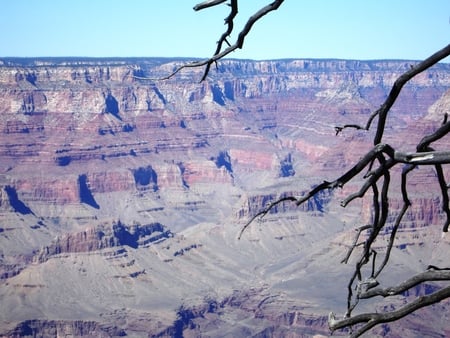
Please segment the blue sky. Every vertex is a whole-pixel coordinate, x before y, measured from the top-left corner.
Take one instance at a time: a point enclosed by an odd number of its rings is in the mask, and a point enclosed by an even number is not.
[[[208,57],[215,49],[215,44],[225,27],[223,19],[228,14],[228,7],[224,5],[196,12],[191,8],[201,0],[10,0],[0,0],[0,56],[18,56],[22,57],[51,56],[125,57],[129,56],[172,57]],[[230,57],[257,59],[293,58],[389,59],[422,59],[450,43],[450,0],[286,0],[279,10],[268,15],[258,22],[244,44],[244,49],[233,53]],[[240,16],[246,18],[271,0],[240,0]],[[236,28],[241,28],[246,21],[242,19],[236,21]]]

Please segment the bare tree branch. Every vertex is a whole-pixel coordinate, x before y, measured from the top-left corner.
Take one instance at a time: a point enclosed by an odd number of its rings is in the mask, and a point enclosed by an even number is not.
[[[390,109],[395,102],[403,87],[411,79],[445,58],[450,55],[450,44],[449,44],[412,68],[400,76],[395,82],[387,98],[377,111],[373,112],[369,118],[365,126],[360,126],[353,124],[335,128],[337,133],[341,132],[344,128],[354,128],[358,129],[369,130],[374,118],[378,116],[378,124],[374,141],[375,145],[381,142],[385,127],[387,115]]]
[[[141,80],[168,80],[185,68],[192,68],[205,67],[205,71],[200,81],[204,81],[209,74],[211,65],[238,49],[242,49],[246,37],[250,32],[254,24],[267,14],[278,9],[285,0],[276,0],[269,4],[261,8],[249,18],[243,28],[238,34],[236,41],[232,45],[227,41],[233,31],[234,27],[234,19],[238,13],[238,0],[231,0],[230,5],[230,13],[225,20],[227,27],[226,31],[222,34],[217,43],[217,47],[214,53],[210,58],[185,64],[177,68],[173,72],[166,76],[161,78],[155,79],[139,76],[134,76],[134,78]],[[227,0],[210,0],[199,3],[193,9],[197,11],[207,8],[215,6],[223,3]],[[224,48],[223,47],[224,42],[228,47]]]
[[[284,202],[297,202],[297,198],[290,196],[286,196],[288,197],[283,197],[272,203],[264,209],[259,212],[250,219],[244,226],[241,230],[239,234],[238,239],[242,239],[241,238],[244,232],[247,228],[255,219],[264,217],[267,213],[268,213],[276,206]]]
[[[203,2],[198,4],[193,7],[194,10],[197,11],[210,7],[215,6],[224,2],[228,0],[209,0],[207,1],[203,1]]]
[[[367,230],[373,226],[370,224],[359,227],[360,228],[356,229],[357,233],[351,246],[350,247],[346,256],[341,262],[347,264],[350,257],[355,247],[356,248],[359,244],[358,245],[358,240],[360,236],[363,231]]]
[[[351,333],[350,337],[355,338],[360,336],[375,326],[381,324],[395,321],[404,317],[421,308],[435,304],[445,299],[450,297],[450,285],[429,295],[419,297],[397,310],[389,312],[379,313],[378,312],[372,313],[366,313],[347,318],[341,320],[337,320],[334,313],[330,313],[328,322],[330,330],[333,331],[344,328],[350,327],[354,325],[364,323],[364,325],[360,327],[355,331]]]
[[[251,224],[257,219],[263,217],[280,204],[286,202],[293,202],[298,206],[306,202],[324,190],[332,190],[343,186],[358,177],[363,170],[368,170],[363,177],[364,181],[359,190],[347,196],[340,204],[345,208],[352,200],[366,196],[372,191],[372,219],[370,224],[360,227],[356,236],[343,262],[347,263],[355,248],[363,246],[348,284],[347,309],[344,319],[338,321],[332,312],[329,318],[329,326],[332,331],[357,325],[357,330],[352,333],[350,337],[357,337],[376,325],[400,319],[418,309],[438,302],[450,296],[450,285],[430,295],[417,298],[399,309],[388,313],[366,313],[350,317],[360,300],[378,296],[387,297],[398,294],[421,283],[439,280],[450,280],[450,269],[441,269],[430,266],[429,270],[415,276],[396,286],[389,288],[380,288],[377,279],[388,264],[398,229],[411,203],[408,197],[408,174],[419,165],[434,166],[442,200],[442,209],[446,216],[446,221],[443,228],[444,232],[448,231],[450,223],[450,209],[447,183],[442,165],[450,163],[450,150],[437,151],[430,145],[450,133],[450,123],[445,115],[443,124],[434,133],[427,135],[417,144],[416,152],[404,152],[382,142],[389,112],[405,85],[416,76],[450,55],[450,44],[417,64],[396,79],[386,99],[377,110],[371,113],[365,125],[351,124],[335,127],[336,135],[348,128],[360,130],[369,130],[374,120],[378,118],[372,148],[352,167],[333,181],[325,181],[313,187],[302,196],[283,196],[271,203],[251,218],[239,232],[239,240]],[[214,54],[209,59],[184,64],[163,79],[169,79],[185,68],[204,67],[202,82],[208,76],[211,66],[237,49],[242,48],[246,37],[255,23],[267,14],[279,8],[284,0],[276,0],[260,9],[248,19],[244,27],[238,34],[234,43],[229,43],[229,39],[234,29],[234,21],[238,14],[238,0],[230,0],[230,13],[225,19],[226,28],[218,40]],[[387,228],[390,209],[389,196],[391,185],[391,170],[398,165],[403,166],[400,190],[404,202],[398,212],[391,228]],[[390,231],[390,236],[383,259],[379,264],[373,245],[383,229],[385,234]],[[197,11],[223,4],[227,0],[206,0],[193,7]],[[367,232],[366,238],[359,243],[363,231]]]
[[[372,276],[372,278],[377,278],[379,274],[383,271],[389,260],[391,251],[395,241],[395,237],[399,226],[407,210],[411,204],[409,200],[407,192],[406,185],[407,174],[415,168],[415,166],[410,165],[402,171],[402,176],[401,189],[402,191],[403,205],[399,213],[396,218],[396,220],[391,231],[388,245],[386,251],[384,259],[382,263],[378,268],[378,269]]]
[[[272,203],[256,214],[250,220],[242,229],[239,235],[240,238],[249,225],[257,218],[263,217],[279,204],[287,201],[294,202],[299,206],[310,199],[322,190],[334,189],[338,187],[342,187],[357,175],[381,153],[385,153],[391,157],[385,164],[368,175],[368,179],[359,191],[349,196],[340,203],[345,207],[349,202],[358,197],[363,197],[371,185],[375,182],[388,170],[396,164],[401,163],[419,165],[430,165],[450,163],[450,151],[437,151],[416,153],[395,151],[389,144],[379,144],[374,147],[353,167],[340,177],[331,182],[325,181],[318,185],[301,197],[297,198],[292,196],[284,197]]]
[[[450,270],[428,270],[416,275],[405,281],[395,286],[386,288],[375,288],[362,292],[357,296],[361,299],[365,299],[377,296],[387,297],[400,294],[421,283],[432,281],[446,281],[450,280]]]
[[[335,317],[330,318],[330,329],[334,330],[359,324],[364,324],[351,334],[355,338],[370,329],[375,325],[399,319],[422,307],[438,302],[450,296],[450,287],[438,291],[431,295],[418,298],[396,311],[384,314],[368,313],[352,317],[352,312],[361,300],[380,295],[387,297],[397,294],[422,282],[438,280],[450,280],[450,274],[448,270],[426,271],[395,287],[386,289],[376,288],[379,284],[376,278],[380,275],[387,265],[394,245],[397,231],[406,212],[411,204],[408,197],[407,180],[408,174],[419,165],[434,166],[442,198],[442,208],[447,217],[442,231],[447,232],[450,224],[450,213],[448,189],[442,166],[450,163],[450,150],[437,151],[430,145],[450,133],[450,123],[445,115],[443,124],[434,132],[423,137],[416,147],[416,152],[405,152],[395,149],[390,145],[381,142],[385,128],[388,113],[398,96],[404,85],[415,76],[450,54],[450,45],[444,48],[406,72],[395,81],[388,97],[378,110],[370,116],[365,127],[351,124],[336,128],[336,134],[347,128],[351,128],[368,130],[375,117],[379,117],[374,141],[374,146],[352,167],[334,181],[325,181],[310,190],[300,197],[285,197],[272,203],[252,218],[241,230],[239,238],[253,221],[259,217],[263,217],[274,207],[281,202],[290,201],[295,202],[297,206],[301,205],[323,190],[331,190],[343,186],[354,179],[365,169],[364,182],[358,191],[347,196],[340,204],[344,207],[354,199],[364,197],[371,188],[373,196],[372,201],[373,219],[371,224],[359,228],[358,233],[342,262],[347,263],[356,246],[364,246],[347,286],[347,311],[343,320],[336,320]],[[386,226],[390,208],[389,204],[390,170],[397,165],[406,165],[403,169],[400,189],[403,200],[403,204],[396,217],[390,232],[390,236],[383,259],[379,265],[376,260],[377,252],[371,247],[381,232]],[[367,231],[368,235],[364,243],[357,243],[362,231]],[[371,265],[366,274],[364,268],[369,262]],[[377,187],[380,183],[381,190]]]

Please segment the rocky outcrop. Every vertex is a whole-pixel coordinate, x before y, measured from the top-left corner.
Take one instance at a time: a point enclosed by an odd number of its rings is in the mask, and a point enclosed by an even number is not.
[[[253,195],[247,198],[241,209],[236,212],[238,218],[243,219],[248,219],[254,216],[262,210],[268,207],[273,203],[281,199],[291,196],[298,198],[305,195],[305,191],[297,192],[299,191],[286,191],[281,194],[276,193],[260,195]],[[308,212],[319,215],[325,211],[333,195],[331,191],[325,190],[316,195],[298,207],[295,202],[287,200],[287,201],[280,203],[271,208],[270,213],[275,214],[281,214],[294,211],[304,212]]]
[[[190,307],[181,306],[177,311],[177,318],[171,326],[159,333],[156,337],[170,336],[175,337],[193,335],[214,335],[215,329],[227,324],[225,314],[235,311],[239,313],[232,328],[227,328],[228,333],[234,336],[263,337],[292,337],[299,338],[328,336],[330,333],[328,327],[328,316],[315,316],[294,308],[287,309],[274,297],[267,296],[263,290],[256,288],[249,290],[237,291],[221,300],[207,299],[204,303]],[[253,327],[244,324],[250,320],[258,324]],[[342,336],[341,332],[335,332],[335,336]]]
[[[52,256],[59,254],[70,253],[87,253],[103,249],[122,246],[127,246],[135,249],[156,242],[169,238],[173,236],[172,232],[159,223],[147,224],[146,225],[134,224],[130,226],[123,224],[120,220],[109,225],[103,224],[89,228],[81,232],[67,234],[57,238],[52,244],[41,249],[35,260],[40,263],[44,262]]]
[[[189,186],[195,184],[202,183],[206,183],[233,184],[232,176],[231,176],[229,171],[224,166],[220,167],[212,161],[204,161],[192,162],[193,161],[183,164],[183,168],[182,175],[184,182]]]
[[[29,203],[34,202],[49,204],[55,204],[66,205],[80,202],[80,195],[79,184],[76,177],[70,176],[54,178],[56,177],[48,177],[37,179],[31,175],[28,177],[19,178],[14,183],[15,189],[24,201]]]

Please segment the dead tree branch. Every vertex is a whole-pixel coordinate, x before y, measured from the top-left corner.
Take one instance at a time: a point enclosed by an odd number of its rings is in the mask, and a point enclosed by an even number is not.
[[[233,32],[234,28],[234,20],[238,13],[238,0],[230,0],[230,13],[225,19],[226,29],[219,39],[214,53],[211,57],[207,59],[184,64],[177,68],[171,73],[164,77],[156,79],[139,76],[135,76],[136,79],[143,80],[168,80],[184,69],[191,68],[206,67],[200,82],[205,80],[209,73],[211,66],[231,53],[238,49],[242,49],[245,39],[250,32],[254,24],[270,12],[275,11],[281,6],[284,0],[276,0],[271,3],[264,6],[257,11],[251,16],[248,19],[242,30],[238,34],[234,43],[230,44],[228,40]],[[226,2],[226,0],[209,0],[197,4],[193,9],[197,11],[209,8]],[[224,44],[226,44],[227,48],[224,48]]]
[[[232,52],[243,47],[244,41],[246,37],[251,30],[254,24],[268,13],[276,10],[280,7],[284,0],[276,0],[260,9],[248,19],[244,27],[239,33],[237,38],[234,44],[229,44],[227,40],[233,31],[234,25],[234,19],[238,12],[238,0],[231,0],[230,6],[231,10],[229,15],[225,20],[227,27],[226,31],[222,35],[217,43],[217,47],[212,57],[203,61],[197,62],[197,66],[205,66],[205,71],[201,80],[201,81],[205,80],[210,70],[212,64],[228,55]],[[197,5],[193,8],[197,10],[205,8]],[[224,42],[229,46],[223,50],[223,45]],[[221,3],[224,1],[220,1],[217,3]]]
[[[408,197],[407,177],[410,172],[418,166],[434,166],[442,200],[442,209],[447,217],[442,231],[447,232],[450,224],[450,213],[448,189],[442,165],[450,163],[450,150],[437,151],[430,145],[450,133],[450,123],[445,115],[443,124],[434,132],[423,137],[416,147],[416,152],[405,152],[395,149],[382,141],[388,114],[405,84],[414,77],[446,57],[450,55],[450,44],[400,76],[395,82],[387,98],[380,108],[371,114],[365,126],[351,124],[336,128],[336,134],[347,128],[369,130],[374,118],[379,117],[373,142],[374,146],[352,167],[334,181],[325,181],[317,185],[300,197],[285,197],[272,203],[252,218],[242,229],[239,236],[240,239],[244,232],[256,218],[263,217],[273,208],[280,203],[288,201],[301,205],[323,190],[332,190],[343,186],[357,177],[363,170],[367,170],[363,183],[358,191],[347,196],[340,204],[344,207],[355,199],[365,197],[370,188],[373,196],[372,201],[373,219],[371,224],[361,227],[343,262],[347,262],[357,246],[363,247],[348,284],[347,309],[344,319],[338,320],[332,314],[329,324],[331,331],[363,323],[351,336],[357,337],[376,325],[399,319],[422,307],[436,303],[450,296],[450,286],[442,288],[431,295],[417,298],[396,311],[381,314],[377,313],[368,313],[352,317],[352,312],[361,300],[380,295],[388,297],[399,293],[422,282],[441,280],[450,280],[449,271],[426,271],[395,287],[386,289],[376,288],[379,284],[377,278],[387,266],[395,240],[397,231],[407,210],[411,204]],[[403,202],[391,230],[384,258],[379,265],[376,261],[377,253],[373,248],[373,244],[386,225],[390,208],[389,204],[390,172],[396,165],[404,165],[400,188]],[[364,242],[359,243],[358,239],[363,231],[367,231],[368,235]],[[370,268],[364,269],[370,263]]]
[[[358,192],[349,196],[340,203],[344,207],[354,199],[363,197],[372,184],[378,180],[383,175],[384,171],[391,169],[395,165],[399,163],[419,165],[427,165],[446,164],[450,163],[450,151],[440,151],[424,152],[420,153],[404,152],[397,151],[388,144],[379,144],[374,147],[353,167],[340,177],[331,182],[325,181],[315,187],[309,191],[302,197],[287,196],[272,203],[252,217],[248,223],[243,228],[240,233],[239,239],[248,227],[255,219],[263,217],[271,211],[276,206],[284,202],[295,202],[298,207],[307,201],[321,191],[330,189],[341,188],[348,182],[355,177],[366,167],[381,153],[385,153],[390,156],[383,166],[378,168],[369,175],[366,182]]]
[[[284,202],[297,202],[297,198],[296,198],[292,196],[288,196],[280,199],[272,203],[267,207],[259,212],[250,219],[244,226],[241,230],[239,234],[238,239],[240,239],[247,228],[255,219],[264,217],[267,213],[268,213],[276,206]]]
[[[378,312],[372,313],[366,313],[347,318],[337,321],[334,313],[330,313],[328,321],[330,330],[334,331],[339,329],[351,327],[358,324],[363,324],[362,326],[357,328],[350,336],[352,338],[358,337],[372,328],[377,325],[398,320],[410,314],[419,309],[439,302],[450,297],[450,285],[429,295],[419,297],[397,310],[389,312],[379,313]]]
[[[425,282],[438,281],[446,281],[450,280],[450,270],[428,270],[414,276],[407,280],[395,286],[386,288],[376,288],[372,289],[359,293],[358,297],[361,299],[366,299],[377,296],[387,297],[400,294],[408,290],[413,287]]]
[[[369,130],[374,118],[378,116],[378,123],[374,140],[375,145],[381,142],[385,128],[385,124],[387,119],[387,115],[401,91],[404,85],[417,75],[421,73],[440,61],[450,55],[450,44],[449,44],[412,68],[403,74],[395,81],[387,98],[380,108],[371,114],[365,126],[361,126],[353,124],[336,127],[335,128],[337,134],[346,128],[354,128],[358,129]]]
[[[356,247],[363,246],[348,284],[347,309],[344,319],[338,320],[332,312],[329,318],[329,326],[332,331],[342,328],[348,328],[356,325],[357,330],[352,333],[350,337],[357,337],[376,325],[400,319],[420,308],[433,304],[450,297],[450,286],[444,287],[430,295],[419,297],[395,311],[384,313],[368,313],[350,316],[360,300],[380,295],[386,297],[398,294],[423,282],[441,280],[450,280],[449,269],[431,269],[415,276],[401,284],[387,289],[379,288],[377,278],[387,266],[395,240],[397,231],[411,203],[408,196],[408,174],[419,165],[434,166],[442,200],[442,209],[447,217],[442,231],[447,232],[450,224],[450,210],[447,184],[442,165],[450,163],[450,150],[437,151],[430,145],[450,133],[450,123],[445,115],[444,122],[437,131],[424,137],[418,144],[415,152],[404,152],[382,142],[388,115],[404,86],[416,76],[450,55],[450,44],[417,64],[397,78],[391,88],[388,96],[378,109],[370,114],[365,125],[351,124],[335,127],[336,135],[346,129],[369,130],[376,118],[378,119],[372,148],[352,167],[333,181],[325,181],[313,187],[300,197],[284,196],[271,203],[251,218],[239,232],[239,240],[248,228],[255,220],[265,216],[278,205],[285,202],[292,202],[298,206],[306,202],[324,190],[331,190],[342,187],[349,182],[357,179],[363,170],[367,170],[363,183],[358,191],[347,196],[340,204],[344,207],[355,199],[365,197],[370,190],[372,194],[372,209],[373,213],[371,223],[360,228],[358,233],[343,262],[348,262]],[[214,54],[208,59],[183,65],[163,79],[169,79],[185,68],[204,67],[202,82],[208,76],[211,66],[234,51],[243,47],[245,39],[255,23],[267,14],[278,9],[284,0],[276,0],[263,7],[250,17],[244,27],[238,34],[234,44],[228,41],[234,30],[234,21],[238,14],[238,0],[230,0],[230,13],[225,19],[226,29],[219,39]],[[402,173],[400,191],[404,202],[396,216],[391,230],[386,228],[390,211],[389,196],[391,185],[391,170],[398,165],[404,166]],[[391,233],[384,257],[379,264],[377,260],[377,253],[373,247],[382,230]],[[207,0],[195,5],[194,10],[201,10],[223,4],[226,0]],[[367,232],[366,238],[359,243],[362,232]]]
[[[228,0],[209,0],[198,4],[193,7],[194,10],[197,11],[210,7],[212,7],[218,5],[227,1]]]

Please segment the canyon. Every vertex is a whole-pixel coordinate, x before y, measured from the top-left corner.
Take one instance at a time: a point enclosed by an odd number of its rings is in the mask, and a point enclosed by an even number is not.
[[[190,60],[179,58],[0,58],[0,336],[171,337],[328,337],[328,312],[346,312],[346,287],[354,264],[340,264],[353,240],[356,228],[371,219],[370,197],[357,200],[343,209],[338,202],[361,187],[362,177],[337,190],[321,193],[300,207],[285,202],[248,228],[240,240],[238,235],[248,220],[265,206],[283,196],[300,196],[324,180],[333,180],[350,168],[371,146],[374,131],[346,130],[336,136],[335,127],[351,123],[364,125],[371,113],[382,104],[395,80],[418,61],[400,60],[344,60],[294,59],[262,61],[223,59],[204,82],[200,82],[203,68],[187,68],[168,80],[160,80]],[[412,204],[397,235],[399,244],[393,249],[390,273],[381,281],[389,285],[421,271],[431,264],[448,268],[450,236],[442,233],[443,216],[436,178],[432,168],[419,167],[408,182]],[[390,114],[383,141],[402,151],[413,151],[421,138],[439,127],[450,107],[450,64],[441,62],[413,79],[404,88]],[[390,325],[374,328],[370,336],[411,337],[444,337],[450,335],[447,324],[450,302],[445,301]],[[393,213],[400,208],[402,196],[399,190],[390,197]],[[448,137],[436,143],[436,149],[449,149]],[[415,295],[409,294],[397,298],[393,308]],[[381,303],[370,304],[380,311],[386,310]],[[400,168],[392,179],[399,183]],[[415,296],[428,292],[417,287]],[[334,332],[335,336],[345,336],[347,332]],[[450,172],[444,167],[447,180]]]

